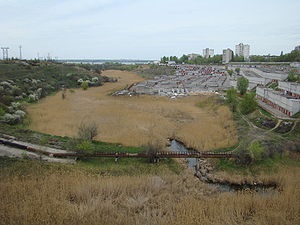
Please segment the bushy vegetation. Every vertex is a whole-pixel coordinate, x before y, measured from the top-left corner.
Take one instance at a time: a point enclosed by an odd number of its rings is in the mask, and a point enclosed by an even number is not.
[[[251,56],[250,59],[253,62],[300,62],[300,51],[294,50],[289,53],[285,54],[282,53],[278,56],[269,56],[271,55],[264,56],[254,55],[256,56]]]
[[[232,88],[226,91],[226,103],[229,104],[230,107],[232,112],[235,112],[238,104],[237,94],[237,90],[234,88]]]
[[[240,110],[242,114],[248,114],[254,111],[257,107],[257,103],[255,97],[255,93],[247,93],[247,95],[246,93],[240,102],[239,105]]]
[[[158,65],[153,64],[149,65],[142,65],[135,69],[134,72],[135,72],[143,77],[147,78],[151,78],[150,79],[156,76],[167,75],[174,75],[175,73],[175,69],[171,67],[167,66],[162,66]]]
[[[127,71],[131,71],[139,67],[135,64],[128,64],[130,65],[120,63],[112,62],[106,62],[102,64],[79,64],[79,66],[86,69],[87,70],[93,71],[99,74],[100,74],[105,70],[116,70]]]
[[[163,56],[161,59],[161,63],[166,63],[169,61],[173,61],[180,64],[184,63],[185,64],[210,64],[212,63],[217,64],[221,64],[222,62],[222,55],[214,55],[214,56],[209,58],[205,58],[199,55],[194,59],[189,59],[189,57],[188,56],[184,54],[179,58],[176,56],[172,56],[166,57],[168,56]]]
[[[257,106],[257,102],[255,98],[255,93],[249,92],[240,97],[238,97],[237,90],[233,88],[230,89],[226,91],[225,101],[229,106],[232,112],[235,112],[237,108],[238,108],[241,113],[244,114],[248,114],[256,110]]]
[[[81,88],[84,90],[87,90],[89,86],[88,82],[87,81],[83,81],[81,84]]]
[[[90,141],[91,141],[97,136],[98,132],[98,126],[96,122],[94,121],[82,121],[78,128],[78,138],[83,140]]]
[[[297,70],[295,69],[293,69],[289,71],[287,80],[290,82],[300,82],[300,74],[297,74]]]
[[[243,95],[247,92],[247,89],[249,85],[249,82],[247,78],[243,77],[239,77],[237,80],[237,88],[240,94]]]
[[[24,103],[32,103],[52,93],[61,89],[78,87],[82,82],[86,82],[90,86],[98,86],[109,79],[106,78],[94,72],[86,70],[77,66],[44,61],[25,61],[12,60],[8,61],[0,61],[0,116],[2,116],[2,122],[13,124],[21,122],[25,117],[24,113],[20,112]],[[16,103],[20,105],[20,107],[15,107]]]

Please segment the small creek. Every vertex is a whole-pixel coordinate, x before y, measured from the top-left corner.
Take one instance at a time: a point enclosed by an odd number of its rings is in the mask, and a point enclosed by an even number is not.
[[[174,139],[172,140],[171,140],[169,149],[174,152],[190,152],[183,144],[179,142]],[[189,168],[191,168],[195,169],[195,165],[196,166],[198,162],[196,161],[199,161],[195,158],[186,158],[187,164]]]
[[[276,191],[277,185],[276,183],[265,184],[263,183],[245,183],[241,184],[237,183],[231,183],[225,180],[219,179],[215,177],[211,176],[210,172],[212,168],[210,169],[211,165],[207,166],[207,161],[202,159],[190,158],[186,158],[187,163],[188,167],[194,170],[197,177],[202,181],[208,183],[211,187],[216,188],[221,191],[228,192],[240,191],[244,191],[249,190],[254,191],[262,195],[262,196],[272,194]],[[174,139],[170,141],[170,145],[169,149],[174,152],[189,152],[193,151],[186,148],[183,143],[179,142]]]

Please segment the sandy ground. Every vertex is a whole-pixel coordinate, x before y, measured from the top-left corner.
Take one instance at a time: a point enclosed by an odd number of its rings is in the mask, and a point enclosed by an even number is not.
[[[194,96],[177,99],[172,99],[164,97],[152,96],[110,96],[114,91],[119,90],[133,83],[139,82],[144,79],[131,72],[113,71],[105,71],[104,75],[118,78],[118,83],[107,83],[103,86],[89,89],[85,91],[78,89],[72,91],[68,90],[65,99],[62,99],[60,92],[53,96],[48,97],[35,104],[30,105],[26,108],[32,120],[30,129],[51,134],[64,136],[77,137],[78,126],[85,121],[92,121],[96,123],[99,131],[96,139],[107,142],[115,143],[119,143],[130,146],[139,146],[147,144],[150,141],[158,141],[164,143],[168,137],[174,136],[180,139],[190,146],[195,147],[200,150],[206,150],[234,145],[237,141],[235,128],[230,111],[225,106],[221,106],[213,110],[206,108],[200,108],[195,105],[200,102],[205,100],[207,96]]]

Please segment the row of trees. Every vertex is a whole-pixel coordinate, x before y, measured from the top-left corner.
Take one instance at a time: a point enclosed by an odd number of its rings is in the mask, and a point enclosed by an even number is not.
[[[247,89],[249,85],[249,81],[245,78],[241,76],[238,80],[237,85],[237,89],[233,88],[227,90],[226,95],[226,101],[229,105],[232,111],[234,112],[239,108],[242,114],[247,114],[252,112],[256,109],[257,105],[257,103],[255,99],[255,93],[249,92],[251,93],[247,93]],[[238,95],[238,94],[238,90],[240,94],[240,99]]]
[[[214,56],[209,58],[205,58],[201,56],[197,56],[197,57],[193,59],[189,59],[188,55],[183,54],[181,57],[173,56],[163,56],[161,59],[161,63],[166,63],[169,61],[175,61],[176,63],[183,64],[181,63],[190,64],[208,64],[212,63],[215,64],[222,63],[222,55],[216,55]],[[264,56],[254,55],[250,57],[250,61],[253,62],[300,62],[300,51],[298,50],[294,50],[289,53],[285,54],[284,55],[282,51],[280,55],[281,56]],[[245,61],[243,56],[238,56],[233,54],[231,62],[243,62]]]
[[[228,69],[227,71],[230,76],[232,76],[232,75],[234,71],[232,69]],[[240,68],[235,68],[235,71],[239,76],[240,72]]]
[[[181,63],[188,64],[211,64],[211,63],[215,64],[222,63],[222,55],[216,55],[212,57],[208,58],[205,58],[201,56],[197,56],[197,57],[193,59],[189,59],[188,55],[183,54],[179,59],[177,56],[172,56],[166,57],[168,56],[163,56],[161,59],[161,63],[166,63],[169,61],[173,61],[179,64],[183,64]]]
[[[280,55],[281,56],[274,56],[269,55],[265,56],[254,55],[250,57],[250,61],[255,62],[300,62],[300,51],[298,50],[294,50],[289,53],[285,54],[284,55],[282,51]]]

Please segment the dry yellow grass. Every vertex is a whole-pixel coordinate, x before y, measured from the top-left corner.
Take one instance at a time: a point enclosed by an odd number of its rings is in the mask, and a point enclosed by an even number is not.
[[[167,224],[178,225],[187,224],[191,225],[196,224],[221,224],[225,225],[242,224],[280,224],[299,225],[300,207],[299,203],[300,195],[300,172],[298,168],[288,168],[288,170],[282,170],[277,174],[272,175],[273,179],[281,181],[282,191],[263,195],[255,193],[218,193],[211,190],[193,176],[185,174],[180,175],[156,176],[144,175],[132,177],[107,177],[76,170],[67,171],[62,169],[49,168],[46,172],[32,161],[31,172],[18,174],[12,171],[0,171],[0,225],[24,225],[47,224],[51,225],[64,224],[104,224],[108,225],[127,224]],[[17,168],[25,168],[22,163]]]
[[[30,128],[37,131],[58,135],[75,137],[80,123],[84,120],[94,120],[98,125],[100,131],[96,139],[107,142],[120,143],[130,146],[140,146],[146,144],[150,141],[155,140],[165,143],[167,138],[173,136],[177,137],[190,146],[202,150],[232,146],[237,142],[236,132],[231,113],[227,107],[223,106],[218,107],[213,110],[205,107],[200,108],[196,106],[198,103],[207,99],[207,96],[194,96],[173,100],[165,97],[149,96],[137,96],[133,97],[125,96],[111,96],[110,94],[115,91],[142,80],[142,78],[131,72],[113,71],[105,71],[104,75],[118,78],[118,83],[106,83],[103,87],[91,88],[86,91],[79,89],[72,93],[68,92],[65,100],[61,99],[61,93],[46,98],[42,100],[37,104],[30,105],[27,109],[32,120]]]

